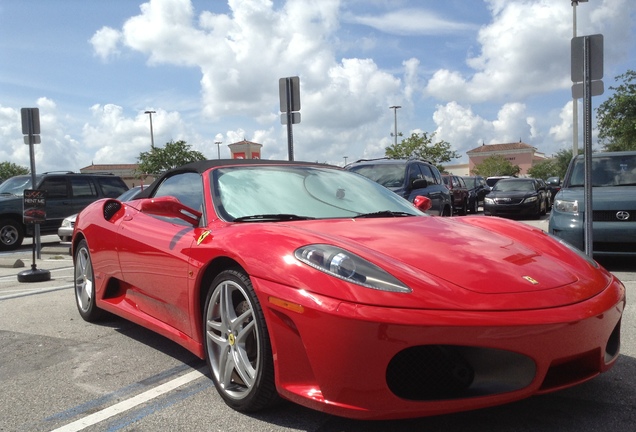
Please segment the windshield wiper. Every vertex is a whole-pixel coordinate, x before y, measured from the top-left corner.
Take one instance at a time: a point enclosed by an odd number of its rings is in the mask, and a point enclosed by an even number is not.
[[[380,211],[369,213],[361,214],[353,217],[356,218],[371,218],[392,217],[396,217],[415,216],[414,214],[405,212],[400,212],[385,210]]]
[[[235,218],[233,222],[245,222],[278,221],[286,221],[305,220],[316,219],[315,217],[303,216],[292,214],[260,214],[256,215],[252,215]]]

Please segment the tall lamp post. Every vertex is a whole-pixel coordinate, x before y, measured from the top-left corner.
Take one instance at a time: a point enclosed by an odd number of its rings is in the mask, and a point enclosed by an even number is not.
[[[401,106],[392,106],[388,108],[395,110],[394,111],[394,135],[393,133],[394,139],[394,145],[397,146],[397,109],[401,108]]]
[[[151,149],[154,148],[154,137],[153,133],[152,116],[153,113],[156,113],[156,111],[144,111],[146,112],[144,113],[149,115],[150,123],[150,127],[151,145]]]
[[[572,156],[574,157],[578,155],[578,100],[573,96],[573,133]],[[579,3],[583,2],[587,2],[589,0],[571,0],[571,2],[573,13],[573,38],[577,38],[577,22],[576,9]]]
[[[223,143],[220,141],[216,141],[215,144],[217,145],[218,155],[218,159],[220,159],[220,145]]]
[[[348,165],[347,164],[347,162],[348,156],[343,156],[344,160],[344,166]]]

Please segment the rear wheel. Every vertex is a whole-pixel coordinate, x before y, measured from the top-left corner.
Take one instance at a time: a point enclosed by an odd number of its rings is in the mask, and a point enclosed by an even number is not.
[[[272,350],[263,313],[249,278],[243,271],[230,269],[221,272],[214,280],[207,296],[204,313],[204,327],[206,360],[211,371],[213,380],[220,395],[230,407],[243,412],[253,412],[270,406],[279,400],[274,381],[274,371]]]
[[[461,206],[458,211],[458,214],[461,215],[465,215],[467,214],[468,204],[468,200],[466,199],[464,199]]]
[[[24,230],[21,224],[15,220],[11,219],[0,220],[0,250],[7,251],[16,249],[22,244],[24,237]]]

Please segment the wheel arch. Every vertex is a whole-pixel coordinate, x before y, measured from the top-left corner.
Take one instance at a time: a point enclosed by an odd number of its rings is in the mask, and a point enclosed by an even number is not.
[[[216,276],[223,271],[231,268],[245,272],[247,274],[244,268],[235,260],[226,256],[217,257],[209,262],[201,272],[201,276],[197,285],[198,294],[196,298],[198,299],[197,312],[198,319],[202,319],[204,311],[206,298],[208,291],[211,287],[211,285]]]

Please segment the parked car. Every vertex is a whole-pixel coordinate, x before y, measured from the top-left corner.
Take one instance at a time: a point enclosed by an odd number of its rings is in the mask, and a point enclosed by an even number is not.
[[[530,216],[538,218],[547,213],[546,198],[547,193],[544,186],[534,178],[509,178],[498,180],[489,194],[485,197],[484,210],[484,215],[513,217]]]
[[[490,193],[490,188],[487,184],[483,176],[463,176],[464,181],[468,189],[468,209],[470,213],[478,213],[479,207],[483,207],[486,194]]]
[[[426,161],[415,159],[393,159],[383,158],[370,160],[359,160],[345,167],[348,170],[362,175],[373,180],[412,202],[418,195],[427,197],[431,200],[432,206],[428,213],[433,215],[446,216],[452,216],[452,201],[450,192],[444,184],[440,173],[436,166]]]
[[[71,241],[77,214],[74,214],[65,218],[64,218],[59,228],[57,233],[61,241],[66,243]],[[135,198],[142,190],[142,186],[136,186],[121,194],[117,199],[123,202],[131,200]]]
[[[554,200],[555,197],[558,192],[561,188],[561,181],[560,177],[556,176],[552,176],[554,177],[548,177],[546,180],[548,191],[550,195],[550,207],[552,207]]]
[[[636,256],[636,151],[626,152],[592,153],[592,207],[593,211],[592,250],[594,255]],[[585,214],[584,171],[584,159],[582,154],[571,161],[560,191],[556,194],[549,221],[549,232],[554,235],[567,241],[578,249],[585,250],[584,237]]]
[[[99,200],[78,215],[72,244],[74,267],[74,291],[79,315],[90,323],[109,311],[171,339],[206,361],[219,396],[233,409],[250,412],[271,407],[282,398],[329,414],[362,419],[390,419],[442,414],[497,405],[574,386],[612,368],[620,354],[621,315],[625,307],[625,287],[612,274],[564,242],[519,222],[478,216],[443,218],[423,214],[431,200],[420,196],[414,205],[373,181],[339,168],[315,163],[245,159],[201,161],[167,171],[133,201]]]
[[[23,211],[24,207],[24,201],[23,194],[25,189],[36,189],[46,192],[45,219],[39,226],[41,235],[56,234],[64,218],[78,212],[92,202],[105,197],[116,197],[129,189],[119,176],[107,174],[84,174],[68,172],[56,172],[36,175],[36,186],[32,187],[32,175],[13,176],[0,184],[0,250],[4,251],[17,249],[21,245],[25,236],[33,236],[33,224],[25,224]]]
[[[452,175],[442,175],[443,182],[450,191],[453,204],[453,211],[460,215],[466,215],[468,210],[468,190],[464,181],[460,176]]]

